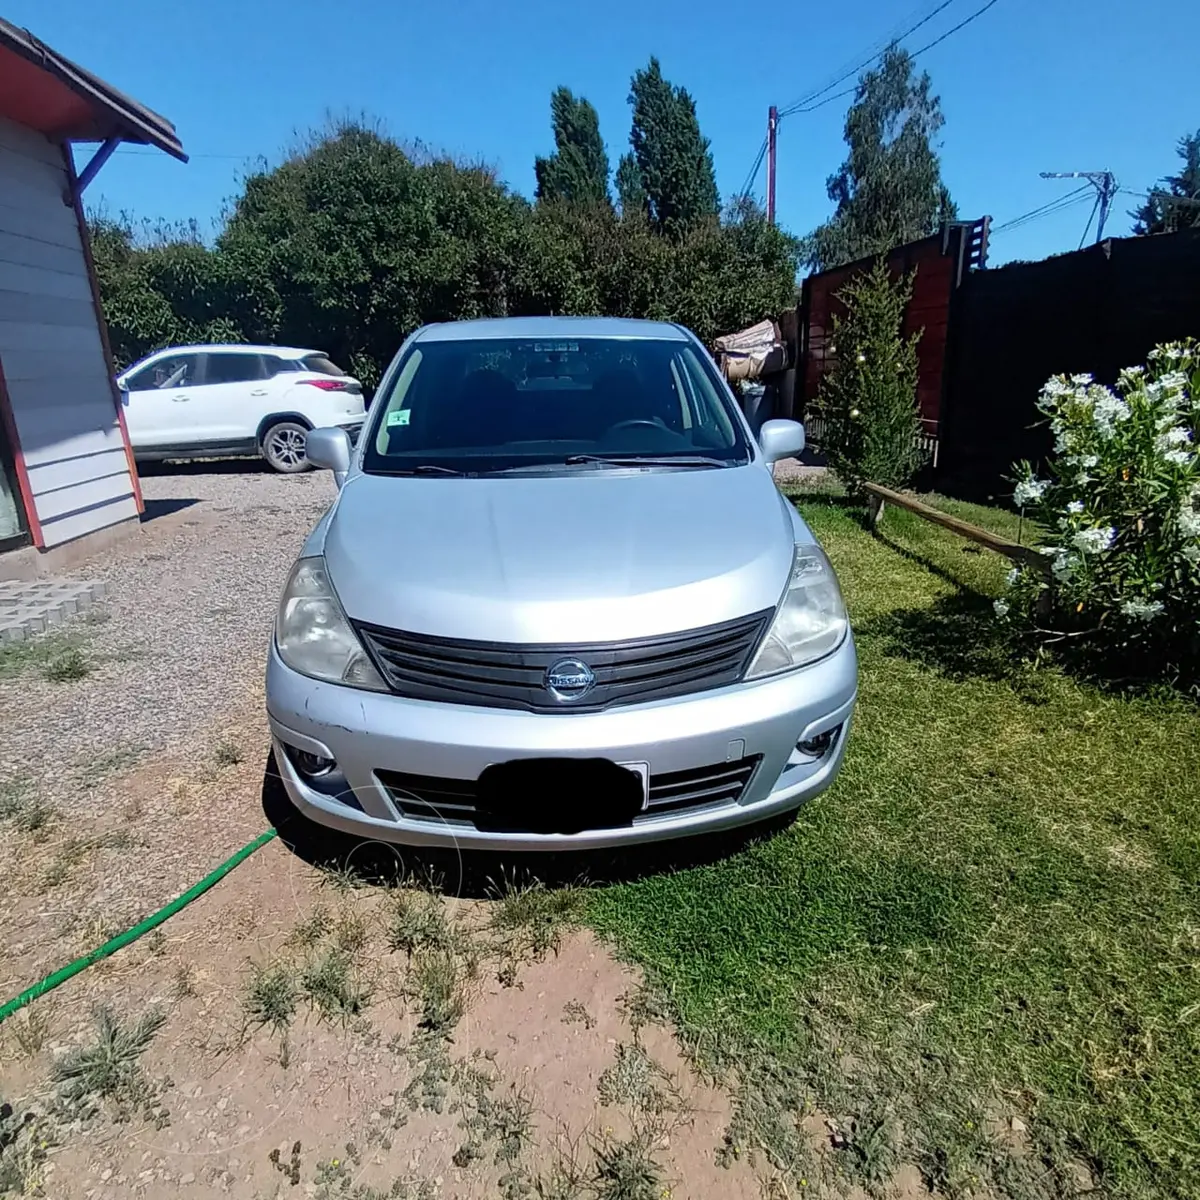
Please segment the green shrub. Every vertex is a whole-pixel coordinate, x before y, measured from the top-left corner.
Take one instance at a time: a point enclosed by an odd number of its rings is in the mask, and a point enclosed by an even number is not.
[[[1044,635],[1090,642],[1122,673],[1146,667],[1195,682],[1200,661],[1200,459],[1197,455],[1196,432],[1200,415],[1200,343],[1189,340],[1160,346],[1150,353],[1148,364],[1122,370],[1115,390],[1097,384],[1087,375],[1053,377],[1044,387],[1038,404],[1057,440],[1046,478],[1037,478],[1028,464],[1019,464],[1014,501],[1052,531],[1050,580],[1026,567],[1011,572],[1009,593],[995,603],[999,616],[1019,619]]]
[[[882,258],[868,272],[855,276],[837,292],[847,314],[833,318],[834,367],[822,379],[818,400],[825,422],[825,447],[830,465],[852,494],[860,493],[864,481],[894,488],[906,487],[926,459],[918,439],[922,432],[916,396],[918,372],[917,348],[920,332],[906,338],[903,333],[904,313],[912,291],[912,275],[893,281]]]

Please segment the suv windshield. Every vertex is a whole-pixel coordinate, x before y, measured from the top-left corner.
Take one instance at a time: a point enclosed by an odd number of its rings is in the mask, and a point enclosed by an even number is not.
[[[635,467],[642,458],[657,466],[722,466],[748,462],[749,451],[714,368],[684,340],[593,338],[558,339],[522,338],[433,341],[413,344],[392,375],[365,448],[364,469],[372,474],[424,470],[427,474],[489,472],[538,467],[600,465],[612,458]]]

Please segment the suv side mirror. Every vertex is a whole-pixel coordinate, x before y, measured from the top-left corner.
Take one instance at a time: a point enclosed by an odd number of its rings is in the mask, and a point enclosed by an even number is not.
[[[798,422],[785,419],[773,419],[765,422],[759,432],[759,444],[767,464],[770,465],[782,459],[798,456],[804,449],[806,442],[804,427]]]
[[[309,431],[306,438],[306,456],[311,465],[319,468],[328,469],[334,473],[335,483],[339,488],[343,485],[349,468],[352,449],[348,434],[342,429],[334,427],[324,427]]]

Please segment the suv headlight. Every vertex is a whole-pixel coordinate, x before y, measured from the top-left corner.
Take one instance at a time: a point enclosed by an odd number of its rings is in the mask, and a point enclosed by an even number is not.
[[[300,558],[293,567],[279,605],[275,633],[276,645],[281,658],[293,670],[316,679],[368,690],[387,691],[386,686],[355,635],[334,592],[323,557]]]
[[[825,656],[835,649],[845,637],[848,623],[844,602],[832,567],[823,551],[816,544],[796,544],[788,586],[770,627],[746,674],[746,680],[765,677],[805,665]]]

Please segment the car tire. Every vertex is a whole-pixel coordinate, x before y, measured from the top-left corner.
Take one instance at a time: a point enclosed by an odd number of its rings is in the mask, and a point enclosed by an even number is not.
[[[280,473],[300,473],[310,468],[305,451],[308,428],[297,421],[285,420],[271,425],[262,436],[261,449],[263,457],[271,468]]]

